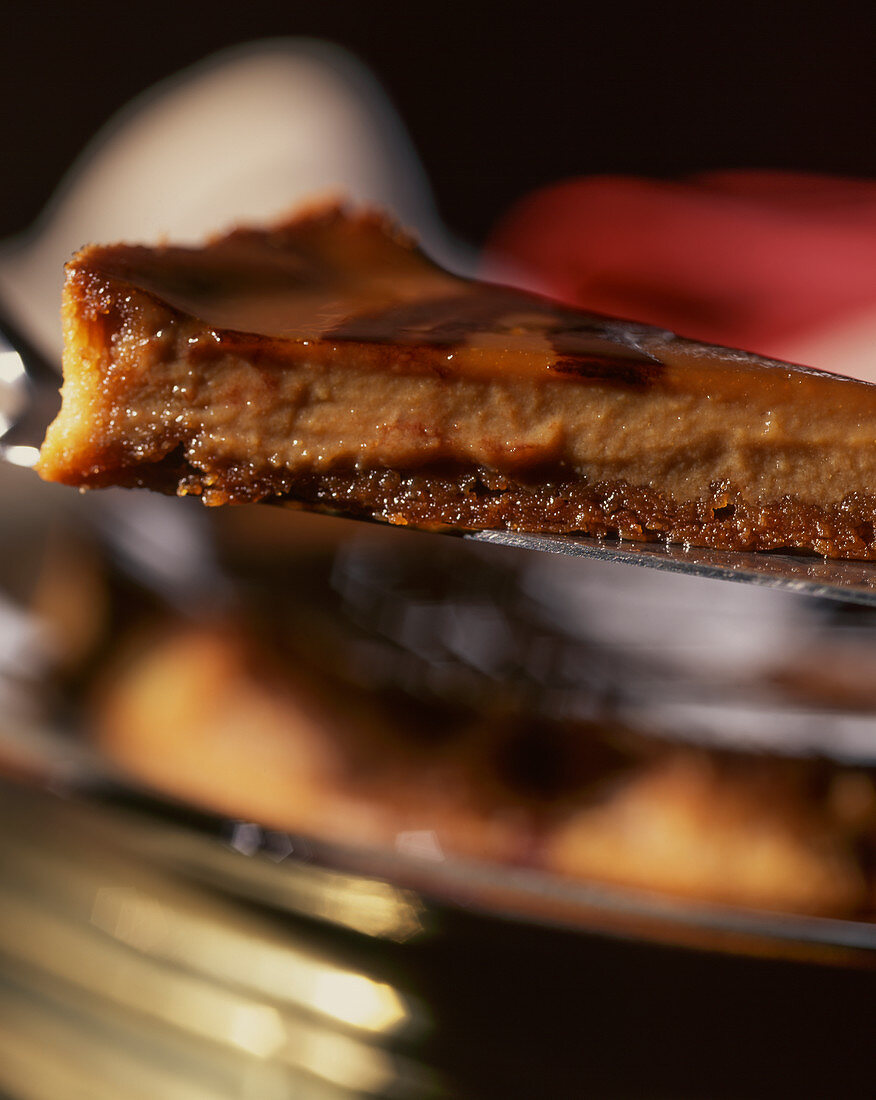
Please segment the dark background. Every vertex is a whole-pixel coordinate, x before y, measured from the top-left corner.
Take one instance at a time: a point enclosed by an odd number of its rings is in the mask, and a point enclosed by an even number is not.
[[[512,200],[540,183],[579,173],[608,172],[672,175],[711,167],[779,167],[876,176],[876,6],[735,4],[602,3],[506,5],[336,2],[282,3],[251,0],[230,5],[198,3],[19,5],[0,0],[0,103],[0,164],[0,238],[22,228],[34,217],[81,146],[117,108],[155,81],[223,47],[264,36],[300,34],[328,38],[354,51],[377,73],[402,113],[434,186],[443,218],[458,234],[477,244]]]

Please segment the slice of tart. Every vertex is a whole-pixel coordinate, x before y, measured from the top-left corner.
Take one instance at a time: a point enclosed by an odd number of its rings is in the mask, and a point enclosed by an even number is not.
[[[200,248],[86,247],[68,265],[63,307],[65,338],[63,408],[46,436],[38,469],[44,478],[83,487],[126,485],[200,495],[206,504],[281,498],[323,510],[430,528],[501,528],[672,540],[727,549],[799,548],[837,557],[876,558],[876,385],[693,342],[651,327],[577,311],[525,292],[459,278],[436,267],[406,238],[374,214],[350,216],[332,206],[265,230],[239,229]]]

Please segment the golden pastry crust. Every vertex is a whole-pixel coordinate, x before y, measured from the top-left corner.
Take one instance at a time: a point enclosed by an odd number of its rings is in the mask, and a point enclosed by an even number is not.
[[[96,737],[108,756],[128,774],[154,789],[213,812],[348,845],[393,847],[407,833],[431,834],[437,852],[508,862],[528,856],[533,828],[529,810],[475,792],[467,762],[440,753],[418,754],[414,738],[379,721],[366,700],[341,698],[334,689],[314,684],[309,675],[274,666],[264,649],[231,625],[185,627],[143,638],[128,658],[106,670],[94,714]]]
[[[680,749],[634,775],[602,803],[576,809],[548,838],[546,865],[560,874],[601,880],[713,902],[822,915],[845,914],[859,909],[867,900],[867,885],[841,817],[794,787],[795,762],[746,760],[740,768],[701,751]]]

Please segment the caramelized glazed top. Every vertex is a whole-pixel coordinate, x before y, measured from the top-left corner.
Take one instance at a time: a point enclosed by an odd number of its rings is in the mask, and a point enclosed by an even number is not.
[[[98,307],[104,288],[121,283],[146,293],[180,313],[198,319],[218,334],[240,334],[300,344],[353,342],[422,349],[423,359],[441,363],[442,374],[519,374],[595,381],[624,388],[642,388],[659,384],[703,391],[719,372],[725,389],[731,372],[745,391],[749,372],[756,369],[759,386],[806,376],[835,377],[808,369],[765,360],[748,353],[698,344],[652,327],[585,313],[525,292],[456,277],[432,264],[411,242],[374,215],[350,218],[332,208],[267,230],[238,229],[200,249],[120,245],[85,248],[68,266],[68,275]]]

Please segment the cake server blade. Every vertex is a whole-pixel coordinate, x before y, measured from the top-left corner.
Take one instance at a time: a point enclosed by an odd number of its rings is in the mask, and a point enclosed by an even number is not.
[[[538,535],[506,530],[483,530],[463,536],[478,542],[543,553],[551,553],[596,559],[622,565],[636,565],[684,574],[772,587],[803,595],[876,606],[876,562],[825,559],[817,556],[774,551],[766,552],[723,551],[680,544],[646,543],[572,535]]]

